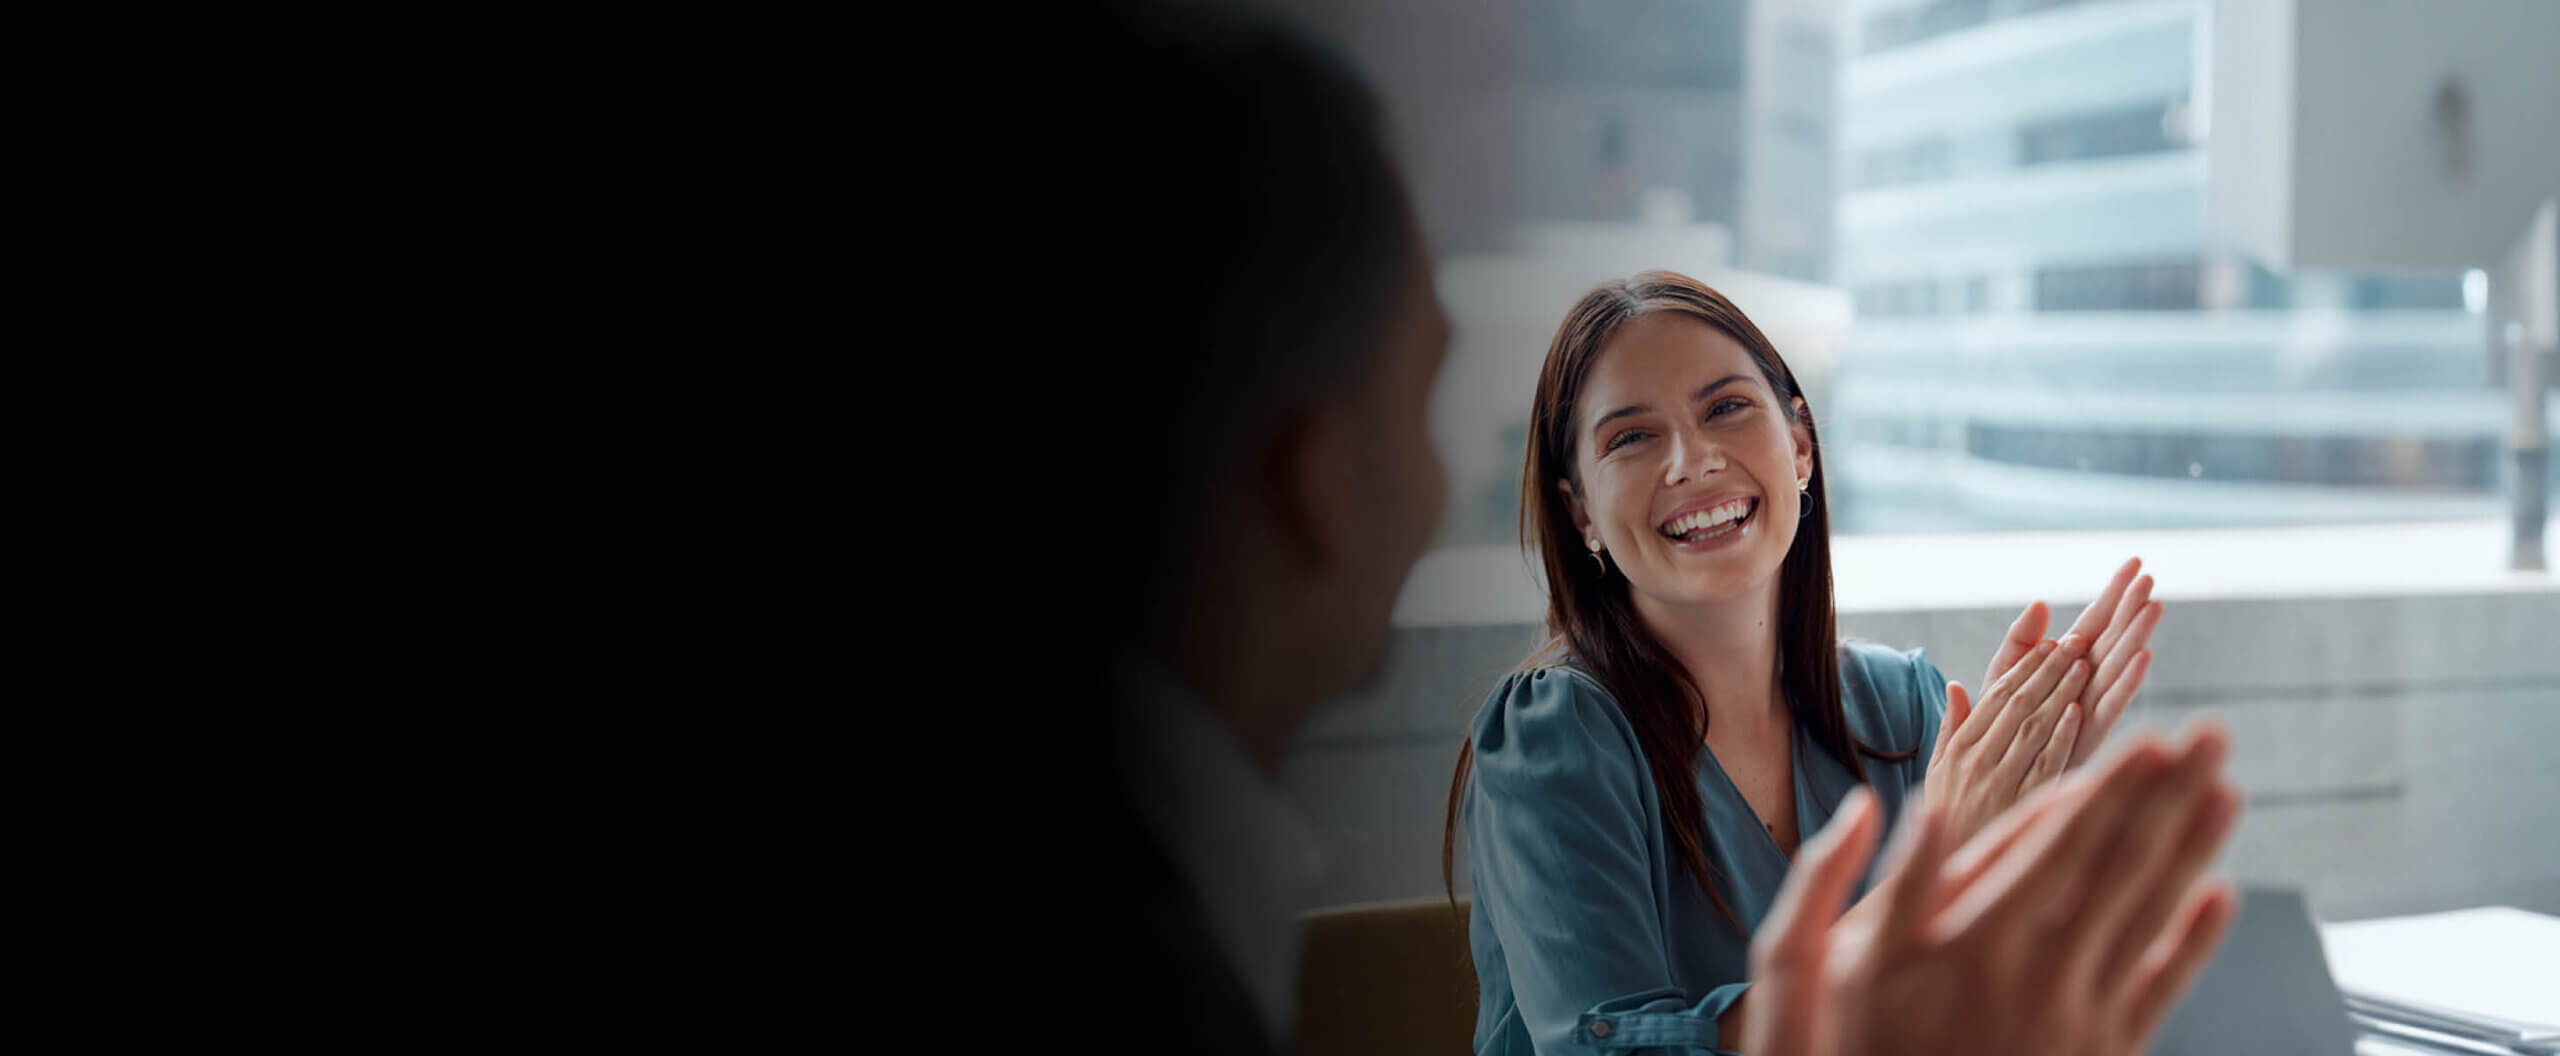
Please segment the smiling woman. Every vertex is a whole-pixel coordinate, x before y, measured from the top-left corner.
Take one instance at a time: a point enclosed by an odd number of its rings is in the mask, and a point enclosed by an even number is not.
[[[1726,297],[1688,277],[1656,271],[1598,286],[1572,307],[1551,344],[1534,398],[1522,484],[1521,542],[1539,553],[1549,586],[1549,643],[1493,691],[1473,723],[1452,781],[1443,880],[1453,881],[1456,829],[1464,823],[1476,909],[1469,928],[1480,992],[1478,1052],[1568,1051],[1641,1030],[1646,1044],[1711,1046],[1744,1015],[1749,937],[1785,878],[1802,835],[1819,829],[1854,787],[1870,786],[1890,819],[1917,795],[1943,806],[1958,839],[2084,754],[2079,715],[2093,716],[2085,741],[2093,745],[2141,681],[2143,646],[2159,614],[2131,562],[2063,642],[2043,642],[2045,610],[2032,605],[1993,664],[1979,710],[1921,654],[1837,639],[1824,482],[1815,418],[1793,373],[1769,339]]]

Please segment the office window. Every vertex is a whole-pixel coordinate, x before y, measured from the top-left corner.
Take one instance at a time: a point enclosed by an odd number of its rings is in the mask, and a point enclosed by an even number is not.
[[[2133,263],[2042,268],[2036,272],[2036,308],[2045,312],[2195,310],[2199,305],[2200,262],[2193,258]]]
[[[1889,147],[1871,150],[1860,154],[1852,177],[1853,187],[1860,189],[1916,183],[1945,179],[1952,173],[1950,141],[1943,137],[1930,137]]]
[[[2174,101],[2133,106],[2036,122],[2021,127],[2018,133],[2019,164],[2028,166],[2066,161],[2145,154],[2183,148],[2184,136],[2176,127],[2184,105]]]
[[[1995,463],[2140,477],[2398,489],[2415,492],[2476,490],[2498,483],[2500,446],[2490,437],[2366,436],[2316,436],[2015,426],[1976,424],[1967,428],[1965,446],[1969,455]]]
[[[1870,54],[1932,39],[1983,23],[1991,17],[1991,7],[1987,0],[1937,0],[1916,7],[1898,8],[1872,16],[1865,26],[1864,51]]]

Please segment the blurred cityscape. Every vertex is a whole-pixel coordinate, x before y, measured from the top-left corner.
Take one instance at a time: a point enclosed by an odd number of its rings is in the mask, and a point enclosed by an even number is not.
[[[1443,543],[1507,542],[1516,538],[1518,469],[1531,387],[1557,320],[1591,282],[1658,266],[1694,274],[1728,293],[1769,333],[1807,384],[1822,427],[1838,530],[1855,533],[1995,529],[2192,527],[2489,518],[2503,515],[2510,403],[2489,345],[2480,272],[2350,273],[2275,268],[2217,237],[2208,224],[2213,0],[1515,0],[1504,5],[1427,4],[1395,19],[1461,43],[1400,51],[1450,64],[1413,74],[1465,97],[1429,105],[1430,127],[1404,129],[1458,335],[1433,415],[1454,488]],[[1399,27],[1370,25],[1368,39],[1394,38]]]

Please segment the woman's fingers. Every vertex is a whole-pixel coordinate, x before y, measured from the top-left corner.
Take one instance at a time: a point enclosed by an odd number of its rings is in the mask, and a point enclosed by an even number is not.
[[[1997,728],[2008,701],[2015,697],[2018,689],[2034,677],[2040,666],[2060,646],[2055,641],[2045,641],[2037,644],[2032,651],[1987,687],[1981,700],[1976,703],[1965,729],[1961,730],[1951,746],[1960,753],[1971,752]]]
[[[2145,680],[2152,661],[2152,654],[2146,649],[2133,655],[2126,670],[2090,710],[2078,739],[2070,765],[2078,766],[2092,756],[2116,723],[2129,707]]]
[[[1939,732],[1928,764],[1932,766],[1948,757],[1948,746],[1971,713],[1969,694],[1960,683],[1948,682],[1945,687],[1946,706],[1940,722]]]
[[[2111,642],[2102,643],[2090,655],[2100,663],[2097,673],[2091,684],[2087,699],[2093,702],[2102,697],[2113,685],[2136,654],[2146,649],[2151,636],[2165,613],[2161,603],[2145,601],[2131,616],[2119,635]]]
[[[2030,654],[2043,639],[2050,622],[2050,609],[2044,601],[2037,601],[2030,604],[2012,624],[1986,670],[1982,685],[1991,686],[2022,658]]]
[[[2147,608],[2154,585],[2154,578],[2146,574],[2135,580],[2113,612],[2104,631],[2098,635],[2092,656],[2106,656],[2128,637],[2128,630],[2136,618]],[[2131,648],[2140,648],[2143,644],[2138,640]]]
[[[2050,690],[2046,699],[2030,712],[2005,752],[1991,769],[1990,778],[1998,788],[2017,790],[2025,785],[2027,772],[2047,750],[2066,713],[2073,709],[2092,669],[2085,659],[2071,661],[2061,681]]]
[[[2045,786],[2064,772],[2071,761],[2081,725],[2083,709],[2075,699],[2066,705],[2064,712],[2042,749],[2036,753],[2021,778],[2019,786],[2021,793]]]
[[[2047,691],[2046,697],[2024,720],[2017,735],[1993,769],[1996,781],[2022,782],[2027,771],[2048,747],[2064,716],[2076,703],[2094,669],[2085,658],[2070,661],[2059,683]]]
[[[2075,621],[2069,631],[2092,641],[2097,640],[2114,619],[2121,599],[2141,567],[2141,560],[2138,556],[2129,559],[2112,575],[2106,588],[2090,604]]]
[[[2032,666],[2033,670],[1995,705],[1986,701],[1985,712],[1998,711],[1986,725],[1975,756],[1987,763],[2003,759],[2023,726],[2031,719],[2057,717],[2062,702],[2052,700],[2054,691],[2069,673],[2085,649],[2085,639],[2067,636],[2048,650],[2041,645],[2034,663],[2021,663],[2013,676]]]

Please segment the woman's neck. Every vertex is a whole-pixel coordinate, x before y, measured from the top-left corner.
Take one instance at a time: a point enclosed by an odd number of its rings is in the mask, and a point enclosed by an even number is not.
[[[1773,582],[1743,598],[1711,603],[1665,604],[1638,594],[1633,598],[1639,621],[1685,670],[1706,702],[1706,715],[1692,717],[1701,730],[1720,726],[1719,733],[1746,737],[1780,727],[1786,722],[1785,703],[1776,683],[1777,593]]]

